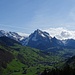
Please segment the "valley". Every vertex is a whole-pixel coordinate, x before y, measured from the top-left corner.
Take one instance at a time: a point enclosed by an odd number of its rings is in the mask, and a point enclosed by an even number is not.
[[[65,44],[60,40],[54,37],[53,38],[47,33],[40,30],[36,30],[35,32],[34,30],[34,34],[33,32],[27,39],[27,37],[22,40],[18,41],[20,40],[14,40],[16,39],[5,36],[1,36],[0,39],[0,75],[44,75],[41,73],[43,73],[46,68],[48,72],[49,70],[58,68],[59,69],[65,67],[66,62],[67,64],[69,63],[73,69],[74,67],[75,69],[74,65],[73,67],[75,57],[71,59],[71,56],[72,58],[75,54],[75,50],[74,46],[75,40],[71,40],[66,42],[66,40],[65,40]],[[72,60],[73,63],[71,63],[71,60]],[[73,42],[73,46],[72,44]],[[45,75],[47,74],[43,74]]]

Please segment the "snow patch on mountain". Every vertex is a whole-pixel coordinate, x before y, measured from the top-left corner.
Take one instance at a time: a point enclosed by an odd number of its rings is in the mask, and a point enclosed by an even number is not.
[[[43,34],[41,34],[42,37],[47,37]]]

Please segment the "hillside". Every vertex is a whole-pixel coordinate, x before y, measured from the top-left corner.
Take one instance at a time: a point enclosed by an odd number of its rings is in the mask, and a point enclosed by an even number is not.
[[[16,44],[20,44],[20,45],[22,44],[18,42],[13,39],[3,36],[4,37],[0,37],[0,42],[1,46],[3,43],[3,45],[12,46]]]
[[[41,73],[43,71],[44,71],[45,68],[49,68],[50,69],[58,66],[58,67],[62,66],[65,61],[66,60],[70,57],[74,55],[75,53],[74,54],[75,50],[73,49],[69,49],[58,47],[49,48],[49,49],[45,51],[32,48],[24,46],[23,46],[18,42],[14,40],[7,37],[0,37],[0,44],[1,54],[3,55],[0,55],[1,59],[0,57],[1,62],[5,62],[6,65],[4,66],[3,67],[1,63],[1,75],[25,75],[23,74],[30,75],[37,75]],[[3,53],[4,50],[4,55]],[[7,58],[7,62],[6,60]],[[3,57],[5,58],[2,58]]]
[[[1,62],[5,62],[6,66],[5,64],[5,67],[1,65],[2,69],[1,67],[2,73],[1,75],[9,75],[7,74],[12,75],[22,75],[26,73],[26,75],[37,75],[45,69],[43,68],[52,67],[53,67],[53,64],[55,64],[59,62],[60,61],[61,61],[60,57],[55,55],[51,55],[51,53],[47,53],[43,51],[36,49],[28,47],[23,46],[19,43],[14,40],[7,37],[1,37],[0,40],[0,49],[2,50],[0,50],[2,55],[0,55],[1,59],[0,57]],[[4,52],[4,54],[2,54],[3,50]],[[2,58],[3,57],[5,58]]]
[[[36,74],[36,75],[42,71],[45,69],[43,68],[50,67],[48,66],[52,67],[52,64],[57,62],[58,59],[59,61],[59,57],[57,56],[58,57],[54,56],[49,56],[48,53],[45,53],[39,50],[27,47],[25,47],[21,45],[17,42],[16,41],[6,37],[1,37],[0,40],[0,50],[1,48],[0,52],[1,52],[0,56],[1,58],[0,59],[3,64],[4,62],[4,66],[1,64],[2,69],[1,67],[2,72],[1,73],[0,71],[1,75],[9,75],[7,74],[12,75],[22,75],[26,73],[26,75],[32,75],[30,74],[34,75]]]
[[[52,64],[56,64],[56,63],[61,60],[58,59],[61,59],[57,56],[52,56],[45,53],[39,50],[27,47],[24,47],[20,45],[15,45],[17,46],[12,46],[11,49],[13,50],[12,53],[14,55],[15,59],[11,62],[9,63],[6,69],[4,69],[4,73],[2,74],[9,74],[10,72],[10,75],[15,75],[13,74],[19,75],[23,75],[21,74],[26,73],[26,75],[36,75],[40,73],[40,72],[44,70],[44,68],[51,67],[53,67]]]
[[[14,60],[14,56],[11,52],[10,53],[11,49],[4,45],[0,42],[0,75],[4,74],[3,73],[3,69],[2,71],[3,67],[5,70],[7,67],[7,63],[8,65],[11,61],[12,63],[13,58]]]

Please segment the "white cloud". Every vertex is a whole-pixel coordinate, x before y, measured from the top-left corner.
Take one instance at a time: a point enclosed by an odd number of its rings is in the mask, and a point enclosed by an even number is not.
[[[62,31],[61,34],[61,36],[64,36],[65,38],[70,37],[70,33],[65,31]]]
[[[56,36],[55,37],[62,40],[63,39],[72,39],[70,38],[75,39],[75,31],[68,30],[64,28],[60,27],[62,28],[53,28],[45,29],[44,31],[48,32],[52,37]]]
[[[25,33],[19,32],[17,32],[19,35],[27,37],[30,35]]]

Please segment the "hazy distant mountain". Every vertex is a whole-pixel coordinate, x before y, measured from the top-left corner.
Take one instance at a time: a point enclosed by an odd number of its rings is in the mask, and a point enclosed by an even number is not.
[[[68,47],[69,48],[75,48],[75,40],[73,39],[66,39],[68,40],[63,40],[65,41],[64,46]]]

